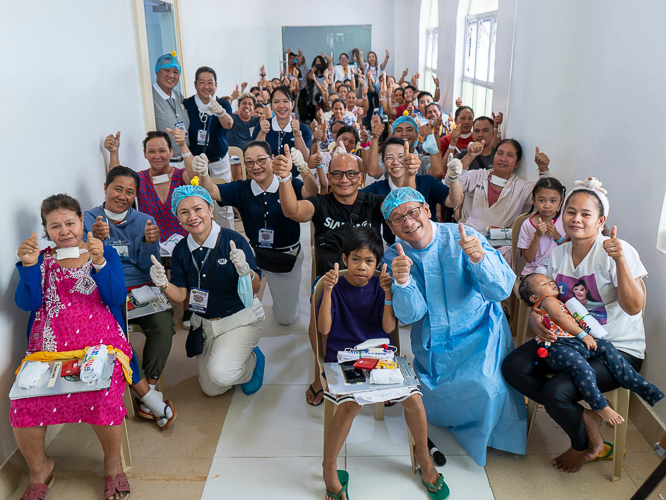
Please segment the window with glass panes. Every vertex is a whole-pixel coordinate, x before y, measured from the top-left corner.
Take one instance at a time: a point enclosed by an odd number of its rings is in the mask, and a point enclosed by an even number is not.
[[[465,44],[463,74],[462,91],[461,97],[464,104],[473,107],[476,116],[490,116],[492,111],[495,53],[497,18],[497,12],[493,11],[469,16],[465,20]]]

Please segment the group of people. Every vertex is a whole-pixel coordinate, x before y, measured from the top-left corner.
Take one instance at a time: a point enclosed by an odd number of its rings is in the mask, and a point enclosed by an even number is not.
[[[324,292],[310,319],[309,332],[314,353],[319,329],[327,361],[335,360],[337,352],[394,331],[398,321],[410,326],[414,366],[421,387],[401,398],[427,495],[435,500],[448,497],[449,489],[429,455],[427,422],[448,428],[478,465],[485,465],[487,447],[524,455],[528,428],[523,394],[540,403],[571,439],[571,448],[553,461],[554,468],[573,473],[605,451],[599,428],[603,419],[615,425],[622,419],[609,408],[601,393],[623,385],[654,405],[664,394],[637,374],[645,354],[645,333],[641,316],[644,294],[641,279],[647,275],[636,250],[612,229],[610,237],[603,235],[610,203],[600,182],[590,177],[568,192],[549,170],[550,159],[536,147],[534,159],[540,179],[535,184],[515,174],[524,157],[519,141],[501,138],[502,113],[478,117],[460,101],[450,118],[439,106],[438,81],[435,95],[417,89],[418,74],[409,82],[389,76],[375,52],[340,54],[338,66],[322,52],[308,69],[302,52],[292,53],[281,77],[268,81],[262,66],[256,86],[218,98],[216,71],[204,65],[195,72],[195,95],[185,98],[176,90],[182,71],[175,53],[158,58],[153,93],[157,130],[148,132],[142,146],[149,169],[127,168],[120,163],[120,131],[104,139],[110,158],[102,204],[83,212],[77,200],[63,193],[47,197],[41,205],[41,221],[51,246],[40,250],[36,232],[19,245],[17,305],[30,313],[27,354],[77,351],[101,343],[117,349],[133,361],[131,377],[117,363],[109,390],[12,400],[10,417],[17,441],[30,467],[30,485],[23,498],[43,498],[54,465],[43,449],[46,426],[69,422],[91,423],[105,451],[105,499],[125,498],[131,490],[120,461],[120,426],[125,410],[122,399],[126,383],[134,388],[138,413],[165,430],[177,419],[174,405],[155,387],[170,353],[175,329],[171,309],[137,319],[147,338],[140,365],[127,337],[125,306],[129,291],[149,284],[158,288],[172,304],[184,303],[188,356],[196,358],[201,388],[207,396],[221,395],[237,384],[247,396],[262,387],[265,359],[259,344],[265,313],[256,295],[264,276],[273,297],[273,316],[283,326],[296,321],[304,262],[300,223],[312,222],[316,265],[313,282],[323,279]],[[325,397],[337,404],[322,468],[328,499],[348,499],[348,473],[336,469],[336,459],[360,407],[353,399],[325,393],[318,375],[305,393],[306,403],[317,407]],[[510,228],[521,213],[530,213],[515,238],[524,261],[520,297],[534,308],[529,320],[536,337],[515,349],[501,301],[510,297],[516,280],[510,252],[492,247],[486,238],[492,228]],[[608,333],[604,340],[592,339],[561,303],[576,296]],[[168,264],[160,259],[160,242],[179,234]],[[534,363],[545,344],[552,347],[546,363]],[[234,209],[238,212],[246,237],[234,231]],[[576,367],[559,362],[555,352],[570,354]],[[229,147],[241,147],[243,158],[230,158]],[[591,411],[577,403],[589,401]]]

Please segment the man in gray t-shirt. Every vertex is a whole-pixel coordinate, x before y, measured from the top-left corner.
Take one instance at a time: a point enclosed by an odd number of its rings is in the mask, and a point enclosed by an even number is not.
[[[171,54],[166,54],[158,58],[155,66],[156,82],[153,86],[153,98],[156,126],[157,130],[166,131],[167,128],[173,129],[178,128],[182,129],[186,135],[186,142],[189,146],[188,130],[189,124],[189,118],[183,104],[184,96],[175,89],[180,80],[181,67],[176,56]],[[173,159],[179,162],[183,155],[173,137],[170,135],[173,152]]]

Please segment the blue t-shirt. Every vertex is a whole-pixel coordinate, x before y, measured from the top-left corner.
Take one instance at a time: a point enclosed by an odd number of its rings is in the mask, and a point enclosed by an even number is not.
[[[271,147],[272,152],[275,156],[284,154],[284,145],[288,145],[291,150],[295,148],[294,136],[292,131],[286,132],[274,130],[274,123],[277,128],[277,120],[274,116],[271,120],[271,128],[266,135],[265,141],[268,142]],[[310,128],[306,125],[300,122],[300,130],[302,134],[302,138],[307,148],[310,149],[312,141],[312,134]],[[258,136],[261,130],[261,126],[256,126],[252,134],[252,140],[257,139]],[[292,168],[292,176],[297,177],[300,175],[295,164]]]
[[[337,352],[352,347],[370,339],[391,337],[383,330],[382,322],[384,309],[385,291],[380,287],[378,276],[373,276],[365,286],[359,287],[351,285],[343,275],[338,281],[331,293],[331,314],[332,322],[331,329],[327,337],[325,362],[337,362]],[[321,298],[316,308],[318,315],[321,304]]]
[[[263,193],[255,196],[251,188],[252,180],[246,180],[217,185],[221,198],[220,206],[232,206],[237,208],[241,216],[245,233],[253,246],[258,245],[259,230],[265,227],[274,230],[273,248],[282,248],[295,245],[300,240],[300,224],[284,216],[280,203],[279,192],[271,193]],[[303,183],[299,179],[293,179],[292,184],[298,200],[302,200]],[[265,204],[268,212],[265,226],[264,222]]]
[[[229,147],[236,147],[243,149],[248,143],[252,141],[252,135],[256,127],[259,127],[260,117],[256,116],[252,116],[249,121],[246,122],[242,120],[238,114],[232,114],[231,116],[233,120],[233,127],[225,132]]]
[[[193,155],[198,155],[204,152],[204,144],[199,144],[198,137],[198,131],[204,129],[208,131],[208,144],[205,153],[211,163],[227,155],[228,150],[227,131],[221,124],[217,116],[204,114],[200,116],[199,110],[195,100],[195,96],[184,99],[183,104],[188,112],[189,120],[189,126],[188,130],[190,141],[189,148]],[[233,112],[230,104],[225,99],[215,99],[227,112],[231,116]],[[204,122],[200,117],[204,116]]]
[[[208,252],[208,248],[200,247],[191,253],[187,242],[188,238],[184,238],[177,244],[172,253],[171,276],[171,283],[179,287],[189,289],[198,288],[198,273],[193,261],[193,256],[201,272],[201,288],[209,291],[208,304],[206,314],[199,314],[207,319],[211,319],[229,316],[245,308],[237,292],[239,275],[229,257],[230,251],[230,240],[234,241],[237,248],[242,250],[245,254],[247,263],[254,272],[260,275],[252,250],[246,239],[234,231],[222,227],[219,246],[215,262],[212,259],[216,249],[212,248],[208,258],[202,267],[202,262]],[[207,289],[208,274],[211,268],[213,262],[213,269],[209,287]]]
[[[431,210],[431,220],[437,223],[436,216],[436,205],[440,204],[443,210],[445,207],[445,202],[449,192],[449,187],[445,185],[439,180],[432,176],[428,175],[415,175],[416,190],[423,195]],[[389,195],[390,189],[388,178],[381,181],[377,181],[362,189],[361,191],[369,193],[384,195]],[[395,237],[386,222],[384,222],[382,228],[384,240],[391,246],[395,241]]]

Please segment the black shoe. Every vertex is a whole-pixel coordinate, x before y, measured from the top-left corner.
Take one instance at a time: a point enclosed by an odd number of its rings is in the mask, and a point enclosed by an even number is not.
[[[434,463],[438,466],[443,466],[448,462],[445,456],[439,449],[435,447],[434,443],[428,437],[428,444],[429,452],[433,459]]]
[[[193,313],[189,310],[185,310],[183,313],[182,324],[185,329],[189,329],[191,325],[190,320]]]

